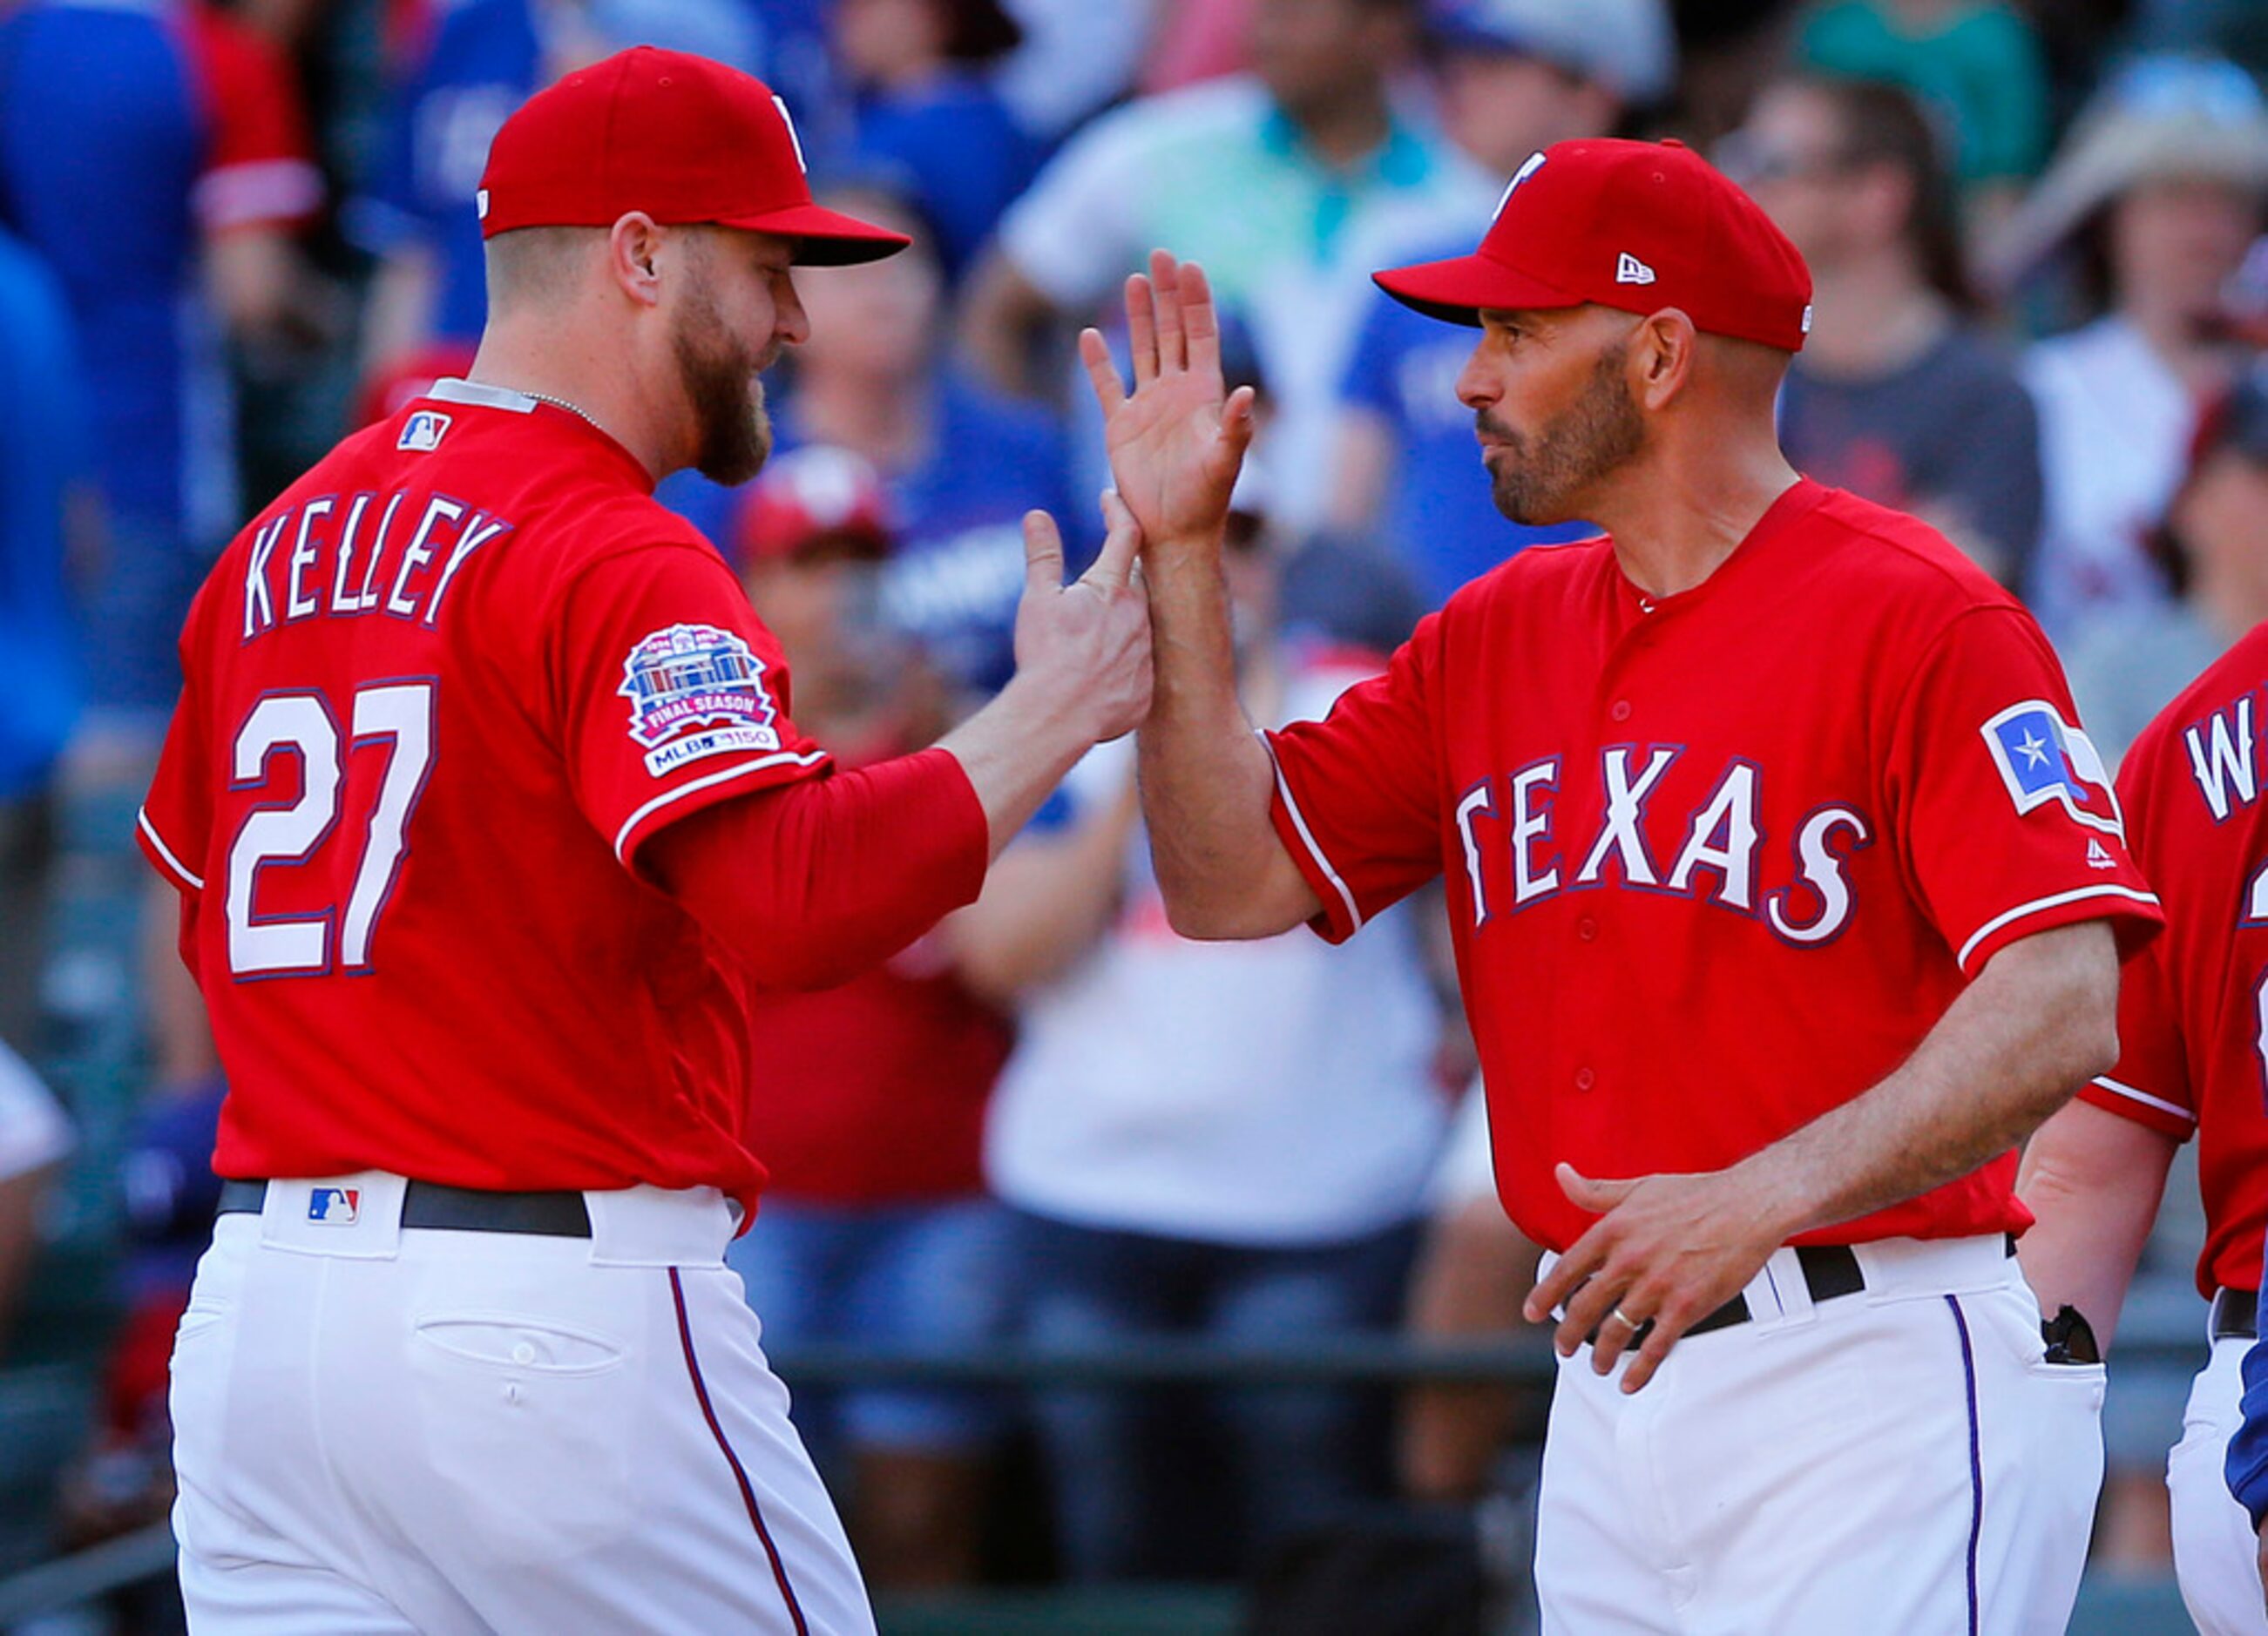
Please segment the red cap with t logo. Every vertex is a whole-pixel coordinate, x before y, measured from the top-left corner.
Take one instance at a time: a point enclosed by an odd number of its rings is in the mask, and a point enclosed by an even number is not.
[[[1800,351],[1810,323],[1811,276],[1798,250],[1742,190],[1682,143],[1604,140],[1565,141],[1531,157],[1513,179],[1476,253],[1379,272],[1374,282],[1404,304],[1432,317],[1477,326],[1481,310],[1557,309],[1594,303],[1643,314],[1677,307],[1702,331]]]
[[[907,246],[906,236],[814,204],[798,137],[784,101],[757,78],[703,57],[640,46],[618,53],[538,92],[507,120],[493,141],[478,196],[483,237],[539,226],[609,226],[624,214],[639,210],[663,224],[710,224],[779,234],[800,240],[795,260],[811,265],[842,265],[877,260]]]

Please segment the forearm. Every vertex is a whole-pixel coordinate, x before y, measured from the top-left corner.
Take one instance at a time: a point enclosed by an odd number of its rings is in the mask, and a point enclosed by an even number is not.
[[[948,913],[977,897],[988,858],[983,816],[958,762],[936,749],[835,776],[719,803],[672,825],[647,843],[639,862],[657,883],[735,955],[755,982],[775,988],[819,988],[844,981],[903,948]]]
[[[1315,912],[1314,899],[1278,838],[1270,815],[1275,770],[1237,695],[1228,599],[1216,547],[1209,552],[1151,556],[1151,606],[1155,675],[1152,714],[1139,735],[1139,782],[1155,874],[1174,928],[1186,936],[1216,939],[1267,936],[1286,930]]]
[[[2037,1219],[2019,1243],[2022,1268],[2045,1313],[2069,1303],[2086,1317],[2105,1352],[2111,1343],[2127,1290],[2157,1214],[2175,1144],[2171,1138],[2099,1107],[2074,1100],[2047,1120],[2025,1149],[2017,1193]]]
[[[959,762],[984,813],[989,832],[988,857],[997,857],[1094,743],[1090,724],[1079,700],[1020,673],[992,701],[945,736],[937,745]]]
[[[1764,1209],[1777,1214],[1787,1236],[1866,1215],[1964,1176],[2020,1144],[2094,1075],[2108,1068],[2116,1055],[2117,954],[2109,927],[2091,922],[2043,933],[2005,949],[1954,1003],[1905,1065],[1870,1089],[1734,1166]]]

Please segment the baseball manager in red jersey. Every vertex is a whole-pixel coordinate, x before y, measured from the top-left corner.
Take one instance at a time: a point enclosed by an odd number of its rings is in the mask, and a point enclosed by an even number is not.
[[[216,1156],[225,1201],[173,1358],[180,1578],[195,1632],[871,1632],[873,1619],[836,1515],[800,1445],[722,1249],[755,1203],[763,1172],[736,1136],[748,1071],[744,985],[823,985],[886,956],[976,893],[990,856],[1092,742],[1130,729],[1148,704],[1149,632],[1123,510],[1094,570],[1067,588],[1053,524],[1031,517],[1016,679],[992,705],[927,752],[840,774],[793,726],[782,656],[717,554],[651,497],[659,476],[690,465],[726,483],[754,474],[770,444],[758,372],[807,333],[793,268],[887,255],[902,238],[813,205],[786,110],[758,81],[697,58],[639,48],[573,75],[529,101],[495,138],[482,191],[492,314],[473,370],[337,448],[247,526],[198,596],[181,642],[188,680],[139,827],[147,852],[182,893],[182,949],[206,996],[230,1084]]]
[[[1142,785],[1159,878],[1177,928],[1202,937],[1265,936],[1306,921],[1339,940],[1436,873],[1445,876],[1464,997],[1483,1060],[1501,1197],[1516,1224],[1552,1252],[1528,1311],[1559,1314],[1561,1365],[1543,1465],[1536,1572],[1547,1629],[1561,1632],[2060,1632],[2075,1595],[2100,1470],[2100,1368],[2058,1361],[2010,1251],[2028,1219],[2012,1193],[2017,1143],[2112,1057],[2119,955],[2159,923],[2157,903],[2125,855],[2117,805],[2049,648],[2026,613],[1926,525],[1799,477],[1776,444],[1773,396],[1808,322],[1809,278],[1796,252],[1744,194],[1683,147],[1606,141],[1559,143],[1521,167],[1476,254],[1378,275],[1406,304],[1480,332],[1458,382],[1500,510],[1523,525],[1595,518],[1604,538],[1525,552],[1464,588],[1325,721],[1256,737],[1237,706],[1218,525],[1249,426],[1249,402],[1221,396],[1214,317],[1201,273],[1160,254],[1128,290],[1137,377],[1130,395],[1096,337],[1084,338],[1120,489],[1141,525],[1155,642],[1157,702],[1141,733]]]

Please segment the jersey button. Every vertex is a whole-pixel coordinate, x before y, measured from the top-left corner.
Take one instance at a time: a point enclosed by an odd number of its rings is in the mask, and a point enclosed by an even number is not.
[[[1628,722],[1632,713],[1632,708],[1628,701],[1618,700],[1612,704],[1609,713],[1611,719],[1616,723]]]
[[[1592,1089],[1595,1082],[1595,1075],[1591,1068],[1587,1067],[1577,1069],[1573,1081],[1576,1090],[1582,1092],[1587,1092]]]
[[[1599,933],[1599,926],[1594,918],[1586,914],[1579,920],[1577,927],[1579,938],[1587,943],[1595,941]]]

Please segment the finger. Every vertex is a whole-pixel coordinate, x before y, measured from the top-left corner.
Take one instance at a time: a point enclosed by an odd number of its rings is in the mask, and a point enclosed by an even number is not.
[[[1098,330],[1089,326],[1079,333],[1079,349],[1099,405],[1107,420],[1125,400],[1124,385],[1105,341]]]
[[[1216,380],[1221,378],[1220,332],[1218,313],[1204,272],[1197,263],[1189,262],[1181,265],[1178,294],[1186,342],[1186,362],[1190,371]]]
[[[1154,297],[1150,280],[1139,274],[1129,276],[1124,290],[1134,385],[1138,391],[1158,375],[1157,322]]]
[[[1594,1230],[1585,1233],[1536,1284],[1523,1302],[1523,1313],[1530,1323],[1543,1323],[1563,1305],[1604,1258],[1604,1248]]]
[[[1612,1308],[1631,1298],[1630,1273],[1609,1266],[1569,1295],[1563,1306],[1564,1316],[1554,1337],[1563,1356],[1572,1356],[1578,1346],[1590,1342],[1594,1334],[1603,1340],[1607,1329],[1616,1330],[1622,1341],[1628,1342],[1630,1327],[1609,1321]],[[1630,1309],[1630,1316],[1642,1321],[1647,1314]]]
[[[1683,1322],[1671,1323],[1658,1318],[1630,1361],[1619,1383],[1621,1390],[1627,1395],[1639,1390],[1652,1379],[1670,1351],[1682,1337],[1685,1327]]]
[[[1130,512],[1115,490],[1105,490],[1100,500],[1108,533],[1098,557],[1081,580],[1113,592],[1127,589],[1141,542],[1141,532]]]
[[[1563,1162],[1555,1166],[1555,1174],[1565,1195],[1581,1209],[1602,1215],[1631,1192],[1638,1185],[1636,1180],[1593,1180],[1583,1176],[1570,1164]]]
[[[1251,442],[1255,432],[1256,396],[1253,386],[1244,385],[1237,388],[1229,397],[1224,406],[1220,422],[1222,432],[1236,459],[1241,460]]]
[[[1636,1346],[1652,1334],[1643,1301],[1634,1288],[1610,1307],[1597,1324],[1592,1346],[1592,1368],[1601,1375],[1609,1374],[1627,1348]]]
[[[1179,278],[1174,257],[1164,250],[1153,250],[1151,258],[1151,282],[1156,311],[1156,331],[1160,373],[1185,370],[1188,362]]]
[[[1064,553],[1061,535],[1052,517],[1044,510],[1034,510],[1024,514],[1022,526],[1027,567],[1026,594],[1060,590],[1063,584]]]

